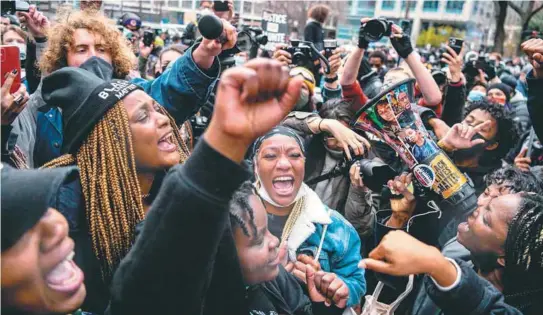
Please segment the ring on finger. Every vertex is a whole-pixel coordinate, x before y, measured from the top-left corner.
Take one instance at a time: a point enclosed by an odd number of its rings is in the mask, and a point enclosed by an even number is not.
[[[24,99],[24,95],[22,94],[17,94],[19,95],[14,98],[14,103],[16,103],[17,105],[21,105],[20,104],[23,100]]]

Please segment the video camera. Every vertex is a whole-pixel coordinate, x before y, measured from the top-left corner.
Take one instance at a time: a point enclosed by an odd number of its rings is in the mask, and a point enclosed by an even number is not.
[[[368,21],[368,22],[361,24],[359,32],[359,37],[364,38],[368,42],[375,42],[380,40],[384,36],[388,37],[391,35],[393,22],[387,20],[383,18],[376,18]]]
[[[318,73],[318,66],[314,65],[317,60],[321,60],[325,64],[326,68],[325,72],[328,73],[330,72],[330,65],[326,57],[321,54],[316,48],[312,42],[307,41],[295,40],[290,40],[290,46],[282,49],[286,51],[292,56],[292,65],[303,67],[310,70],[314,73]]]
[[[471,60],[465,63],[463,71],[466,76],[470,78],[473,78],[479,75],[478,69],[482,70],[487,74],[492,72],[493,70],[495,74],[495,68],[492,64],[485,56],[479,55],[479,57],[475,60]]]
[[[263,46],[268,43],[268,35],[264,34],[262,28],[258,27],[243,26],[241,31],[238,33],[238,37],[237,41],[236,46],[240,51],[249,51],[249,59],[256,58],[258,52],[258,48],[262,45]]]

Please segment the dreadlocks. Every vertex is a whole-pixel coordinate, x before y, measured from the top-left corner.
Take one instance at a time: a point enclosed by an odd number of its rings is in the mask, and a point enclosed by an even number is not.
[[[230,214],[231,222],[232,227],[240,227],[243,233],[248,237],[250,236],[249,231],[249,227],[252,231],[252,235],[256,235],[257,229],[254,220],[254,213],[249,201],[250,196],[259,196],[254,186],[250,181],[245,181],[240,187],[234,194],[230,202],[229,210]]]
[[[108,111],[95,126],[87,138],[83,143],[75,156],[70,154],[64,155],[46,164],[44,168],[58,167],[76,164],[80,170],[80,180],[85,201],[86,216],[90,231],[93,250],[101,265],[102,276],[106,280],[111,276],[114,269],[128,252],[134,240],[134,232],[136,224],[143,220],[145,213],[137,173],[131,133],[126,110],[121,100]],[[182,163],[187,159],[189,151],[182,139],[173,119],[161,106],[158,110],[170,119],[174,134],[179,144],[179,149]]]
[[[543,198],[539,195],[531,193],[522,193],[522,200],[519,211],[512,220],[510,225],[505,244],[504,294],[506,299],[506,302],[520,309],[525,313],[534,314],[541,314],[543,303],[540,298],[543,293]]]

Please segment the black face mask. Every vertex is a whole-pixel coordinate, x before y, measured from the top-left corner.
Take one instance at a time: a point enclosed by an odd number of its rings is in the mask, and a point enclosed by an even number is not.
[[[487,273],[492,271],[497,268],[501,268],[502,266],[498,264],[497,259],[501,257],[500,256],[496,254],[492,253],[473,253],[472,251],[471,255],[472,261],[477,268],[483,273]]]
[[[159,77],[160,75],[161,77],[162,72],[157,72],[159,71],[155,72],[154,76],[155,78],[155,79]]]
[[[472,140],[479,139],[483,139],[485,142],[481,144],[478,144],[470,148],[464,149],[460,149],[454,152],[454,159],[458,161],[464,161],[479,156],[485,152],[485,148],[493,144],[494,142],[495,141],[490,141],[481,136],[481,135],[477,133],[473,136]]]

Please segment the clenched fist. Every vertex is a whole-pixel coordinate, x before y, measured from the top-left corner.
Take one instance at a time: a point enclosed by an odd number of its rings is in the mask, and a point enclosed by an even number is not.
[[[213,116],[208,129],[204,135],[205,140],[217,151],[235,162],[241,162],[249,145],[258,137],[264,134],[277,124],[290,112],[299,96],[302,82],[302,77],[290,78],[287,70],[282,68],[279,62],[268,59],[255,59],[241,67],[237,67],[227,70],[221,77],[217,92]]]

